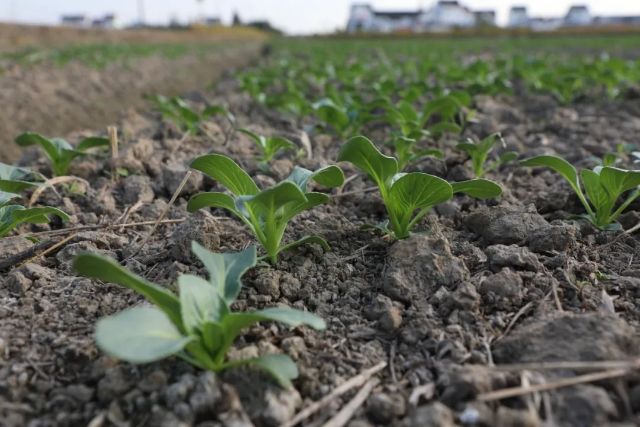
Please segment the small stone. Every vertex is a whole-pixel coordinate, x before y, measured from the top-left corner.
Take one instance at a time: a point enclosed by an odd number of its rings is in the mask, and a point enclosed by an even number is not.
[[[549,225],[545,219],[537,213],[535,206],[531,205],[526,208],[497,206],[493,207],[482,207],[467,216],[464,220],[466,226],[472,231],[483,238],[484,242],[489,245],[494,244],[521,244],[526,242],[532,232],[541,228],[548,228]]]
[[[13,294],[19,295],[23,295],[31,286],[33,282],[25,276],[22,272],[16,271],[12,271],[8,276],[6,280],[5,284],[8,290]]]
[[[406,404],[402,394],[396,394],[392,395],[385,393],[377,393],[370,397],[367,402],[367,406],[366,410],[369,417],[375,423],[387,425],[395,419],[404,415],[406,410]]]
[[[392,332],[396,330],[401,326],[402,322],[402,312],[399,308],[395,306],[391,306],[385,311],[382,314],[378,321],[378,323],[381,329],[386,332]]]
[[[293,388],[288,390],[282,390],[268,389],[264,397],[264,402],[266,406],[261,413],[261,420],[266,426],[275,427],[282,425],[291,419],[295,414],[297,408],[301,405],[302,401],[301,397],[297,390]]]
[[[166,403],[168,407],[172,407],[182,402],[186,401],[187,397],[195,385],[195,377],[191,374],[184,374],[177,383],[172,384],[166,388],[164,395]]]
[[[566,224],[568,225],[553,225],[549,227],[533,231],[529,237],[529,248],[535,252],[552,252],[556,251],[561,252],[571,250],[577,246],[577,238],[579,234],[579,229],[573,225]]]
[[[216,376],[213,372],[206,372],[198,377],[196,384],[195,389],[189,399],[189,404],[193,412],[196,417],[203,417],[208,414],[213,414],[216,407],[222,398],[222,394],[218,380]]]
[[[279,285],[280,281],[280,274],[278,271],[267,269],[261,269],[258,274],[254,282],[254,287],[260,294],[264,295],[268,295],[275,299],[279,297],[280,293],[280,289]]]

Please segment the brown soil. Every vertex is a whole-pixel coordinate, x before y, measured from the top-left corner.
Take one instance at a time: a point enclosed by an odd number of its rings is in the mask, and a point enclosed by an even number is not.
[[[328,331],[288,330],[270,324],[249,329],[234,349],[246,355],[283,351],[295,358],[302,373],[293,390],[284,391],[253,371],[232,371],[219,376],[197,371],[178,359],[142,366],[117,362],[97,352],[91,336],[96,319],[141,302],[139,297],[119,287],[76,277],[69,268],[73,255],[85,249],[112,256],[148,279],[171,286],[179,273],[204,273],[185,248],[194,237],[216,251],[238,250],[253,241],[245,228],[221,210],[190,215],[185,211],[186,198],[213,185],[200,177],[194,178],[168,216],[185,222],[163,226],[141,253],[131,256],[149,228],[102,229],[79,232],[59,250],[4,273],[0,287],[0,419],[5,426],[141,426],[278,426],[303,406],[325,395],[342,382],[383,360],[390,365],[378,375],[381,381],[351,421],[350,427],[385,426],[631,426],[640,424],[640,377],[630,374],[617,381],[606,381],[484,404],[476,399],[479,394],[520,384],[549,382],[579,373],[573,370],[503,372],[495,364],[621,360],[638,357],[640,322],[640,247],[637,237],[599,232],[570,218],[579,209],[567,186],[553,173],[508,166],[491,176],[506,188],[498,201],[479,202],[462,196],[438,208],[420,225],[420,231],[405,241],[390,242],[360,227],[383,219],[384,209],[374,192],[340,197],[293,220],[286,239],[314,233],[325,236],[333,249],[328,254],[311,247],[284,255],[276,267],[258,267],[246,275],[238,309],[269,306],[281,303],[315,312],[327,320]],[[179,135],[156,115],[131,113],[123,122],[122,163],[132,174],[113,184],[104,158],[77,164],[72,172],[92,183],[84,195],[47,192],[42,202],[60,206],[73,215],[71,225],[155,220],[185,173],[188,161],[213,149],[236,157],[262,184],[285,177],[295,161],[284,155],[274,163],[273,176],[265,176],[254,162],[254,145],[241,135],[234,136],[229,147],[222,147],[224,122],[210,123],[210,137],[191,138],[176,150]],[[478,120],[467,132],[469,136],[502,131],[510,147],[525,156],[554,151],[583,166],[619,143],[633,142],[640,131],[638,99],[612,104],[595,102],[562,108],[548,96],[477,98]],[[299,140],[296,121],[255,107],[228,78],[215,91],[192,93],[189,98],[196,102],[227,103],[242,126]],[[333,162],[341,142],[327,135],[312,135],[313,160],[294,160],[309,168]],[[468,173],[460,155],[448,151],[447,161],[424,160],[415,168],[450,178]],[[351,392],[302,424],[319,425],[352,398]],[[31,245],[17,237],[1,240],[3,254],[11,254]],[[351,181],[345,191],[355,191],[372,185],[361,176]],[[633,209],[623,220],[633,226],[639,215]],[[344,164],[348,176],[357,171]]]
[[[101,127],[111,124],[129,110],[142,107],[146,102],[142,95],[153,94],[177,95],[192,88],[212,83],[226,71],[246,65],[259,56],[261,44],[256,41],[245,42],[241,45],[237,41],[211,45],[211,52],[201,55],[191,54],[175,59],[153,56],[110,65],[104,69],[97,70],[81,63],[74,62],[62,67],[46,64],[25,67],[16,65],[0,75],[0,103],[4,106],[0,118],[0,162],[16,161],[20,154],[20,149],[13,144],[13,139],[23,131],[34,131],[49,136],[57,136],[81,129]]]
[[[12,51],[29,47],[53,47],[84,43],[88,44],[103,43],[181,43],[204,42],[238,40],[264,40],[267,36],[262,32],[251,28],[229,27],[200,28],[187,31],[150,30],[122,30],[84,29],[61,27],[8,24],[0,23],[0,51]]]

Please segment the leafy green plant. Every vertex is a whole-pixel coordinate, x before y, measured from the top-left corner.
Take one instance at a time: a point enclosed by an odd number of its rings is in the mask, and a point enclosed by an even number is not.
[[[44,224],[50,222],[50,216],[56,216],[65,221],[69,219],[68,215],[59,209],[51,207],[41,207],[27,208],[22,205],[11,203],[21,196],[11,193],[0,191],[0,237],[4,237],[20,225],[25,224]]]
[[[195,159],[191,164],[192,168],[201,172],[218,182],[231,193],[211,192],[200,193],[192,197],[188,203],[187,210],[191,212],[210,207],[221,208],[229,211],[245,223],[254,234],[264,249],[270,262],[275,264],[279,253],[307,243],[316,243],[328,250],[328,243],[318,236],[307,236],[295,242],[283,246],[282,241],[287,225],[297,214],[329,201],[328,194],[307,191],[308,182],[313,181],[328,188],[339,187],[344,183],[344,176],[342,170],[336,166],[328,166],[313,172],[297,166],[287,179],[265,190],[260,190],[248,174],[233,160],[223,155],[209,154]]]
[[[155,95],[148,98],[165,119],[171,122],[186,134],[195,135],[201,130],[204,121],[214,116],[221,115],[229,122],[233,129],[235,126],[235,116],[224,107],[220,105],[207,106],[202,112],[198,112],[187,104],[182,98],[176,97],[169,98],[162,95]]]
[[[262,321],[277,321],[292,327],[307,325],[319,330],[325,329],[325,322],[314,314],[288,308],[271,308],[250,312],[233,312],[231,306],[237,298],[242,287],[241,278],[245,272],[256,264],[256,251],[254,246],[237,253],[215,254],[193,241],[192,250],[209,272],[209,280],[191,275],[181,275],[178,280],[179,296],[175,295],[164,288],[130,272],[109,258],[87,253],[78,255],[74,261],[74,270],[87,277],[120,284],[139,293],[152,303],[154,307],[134,307],[99,320],[96,327],[96,344],[107,354],[132,363],[148,363],[175,355],[200,368],[216,372],[243,365],[250,365],[263,369],[285,387],[291,387],[291,380],[296,378],[298,373],[295,363],[287,355],[275,354],[244,360],[227,360],[226,356],[233,343],[243,329]]]
[[[44,177],[40,174],[29,169],[17,167],[1,163],[0,164],[0,191],[11,193],[19,193],[26,189],[36,187],[42,184]]]
[[[17,137],[15,141],[18,146],[25,147],[35,145],[40,146],[51,163],[52,172],[56,176],[62,176],[67,174],[71,162],[75,159],[89,154],[87,151],[93,148],[103,147],[107,147],[111,144],[107,138],[99,137],[91,137],[83,139],[77,146],[73,146],[65,140],[61,138],[48,139],[37,133],[24,133]]]
[[[288,150],[293,149],[297,146],[288,139],[280,137],[268,137],[257,134],[247,129],[239,129],[240,132],[246,135],[255,142],[261,152],[260,159],[260,163],[266,165],[274,158],[276,154],[282,150]]]
[[[338,161],[348,161],[367,174],[377,185],[390,219],[377,227],[398,239],[403,239],[409,236],[410,232],[432,207],[451,199],[455,193],[465,193],[473,197],[484,199],[500,196],[502,190],[500,186],[491,181],[480,179],[459,182],[451,184],[441,178],[420,172],[399,173],[398,161],[394,158],[383,155],[370,140],[362,136],[358,136],[351,139],[342,146],[338,157]]]
[[[391,144],[393,146],[395,155],[398,163],[398,169],[401,171],[405,169],[409,164],[429,156],[439,158],[443,157],[442,151],[438,149],[421,149],[417,147],[417,141],[414,139],[402,136],[393,137]]]
[[[479,142],[475,142],[470,139],[457,145],[457,148],[468,154],[471,160],[473,172],[477,178],[483,177],[486,173],[496,169],[501,165],[517,158],[517,153],[511,151],[505,152],[491,162],[487,163],[488,157],[498,141],[504,146],[504,142],[500,134],[492,134],[485,138]]]
[[[546,167],[560,174],[569,184],[586,210],[586,218],[599,229],[620,229],[620,225],[616,223],[617,219],[632,202],[640,196],[640,171],[627,170],[606,166],[598,166],[592,170],[584,169],[578,173],[575,167],[565,160],[556,156],[544,155],[527,159],[522,162],[523,166],[538,167]],[[621,196],[628,191],[632,191],[623,202],[616,209],[616,203]]]

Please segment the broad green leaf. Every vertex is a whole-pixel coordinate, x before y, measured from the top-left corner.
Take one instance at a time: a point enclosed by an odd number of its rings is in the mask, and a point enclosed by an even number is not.
[[[28,132],[20,135],[15,139],[15,143],[20,146],[24,147],[33,145],[37,145],[41,146],[47,155],[51,160],[57,159],[59,155],[58,147],[53,141],[46,138],[41,135],[36,133],[32,133]]]
[[[27,223],[40,224],[47,223],[51,220],[48,218],[52,215],[57,216],[64,221],[69,220],[69,216],[64,212],[56,208],[50,207],[37,207],[35,208],[23,208],[13,212],[13,218],[15,222],[22,223]]]
[[[100,137],[90,137],[84,139],[77,145],[76,150],[83,152],[89,149],[99,147],[106,147],[110,146],[110,142],[108,138]]]
[[[332,188],[341,186],[344,182],[344,175],[342,169],[334,165],[330,165],[313,172],[304,168],[296,166],[287,179],[288,180],[294,182],[303,192],[307,192],[307,186],[309,181],[312,180],[325,187]]]
[[[456,147],[461,150],[468,154],[469,156],[473,156],[478,151],[478,147],[476,144],[469,142],[462,142],[456,145]]]
[[[326,328],[326,324],[323,319],[310,313],[304,311],[287,308],[269,308],[260,311],[239,313],[241,312],[231,313],[223,319],[223,327],[225,331],[231,331],[233,336],[237,336],[240,331],[256,323],[263,321],[275,321],[283,323],[291,327],[297,327],[302,325],[306,325],[318,330],[322,330]]]
[[[609,193],[613,197],[617,199],[624,192],[640,186],[640,171],[633,171],[610,167],[603,167],[600,172],[600,180],[602,185]]]
[[[41,185],[43,180],[40,175],[28,169],[13,166],[2,163],[0,163],[0,191],[11,193],[19,193],[25,189]]]
[[[77,255],[73,262],[73,268],[78,274],[107,282],[119,284],[135,291],[160,308],[179,329],[183,329],[182,324],[179,299],[175,295],[163,288],[146,280],[132,273],[118,264],[110,258],[88,253]]]
[[[338,157],[338,161],[346,161],[350,162],[370,176],[379,187],[384,188],[386,184],[398,171],[398,164],[395,158],[383,155],[374,145],[370,140],[363,136],[357,136],[352,138],[342,146]]]
[[[297,146],[291,141],[285,138],[279,137],[268,137],[265,142],[265,151],[271,155],[275,155],[279,151],[283,149],[291,149]]]
[[[418,172],[403,174],[403,175],[394,182],[389,193],[389,199],[386,203],[390,216],[397,218],[401,226],[408,226],[412,218],[414,213],[417,209],[424,210],[451,199],[453,195],[451,185],[446,181],[438,177]],[[394,230],[394,232],[398,232],[402,230]]]
[[[191,275],[181,275],[178,279],[180,304],[183,324],[186,331],[190,334],[195,334],[202,329],[204,322],[219,322],[223,316],[227,314],[228,310],[218,290],[207,281],[199,277]]]
[[[166,315],[160,310],[150,307],[135,307],[123,311],[115,315],[100,319],[96,326],[96,343],[101,350],[113,357],[133,363],[146,363],[160,360],[181,351],[193,338],[183,336]]]
[[[502,189],[499,185],[492,181],[484,179],[475,179],[471,180],[452,183],[451,184],[454,193],[465,193],[472,197],[482,199],[486,199],[498,197],[502,194]]]
[[[341,131],[347,127],[350,121],[347,113],[330,99],[324,99],[314,104],[313,103],[313,108],[316,112],[318,116],[322,121],[331,125],[339,131]]]
[[[256,366],[267,372],[284,388],[291,389],[292,385],[291,381],[297,378],[299,374],[298,369],[296,365],[289,356],[281,354],[270,354],[261,357],[249,360],[249,364]]]
[[[212,322],[205,322],[202,326],[202,338],[206,349],[216,357],[217,353],[221,348],[224,343],[225,338],[225,334],[220,323]]]
[[[260,190],[248,174],[236,163],[231,159],[223,155],[214,154],[210,154],[196,158],[191,164],[191,168],[202,172],[217,181],[230,191],[236,196],[247,195],[254,195],[258,194]]]
[[[210,275],[209,281],[229,305],[233,303],[240,291],[242,285],[241,278],[248,270],[256,265],[257,259],[256,249],[253,245],[240,252],[232,252],[221,254],[214,253],[207,250],[195,241],[192,244],[192,251],[201,261],[208,271]]]
[[[327,203],[331,199],[327,194],[315,192],[305,193],[306,201],[294,204],[287,205],[286,210],[282,213],[282,217],[281,217],[283,221],[288,221],[290,220],[300,213],[311,209],[316,206]]]
[[[596,211],[596,215],[604,210],[610,210],[615,202],[616,197],[611,197],[601,184],[601,176],[595,172],[587,169],[583,169],[580,174],[586,195]]]
[[[304,203],[308,201],[305,195],[295,183],[286,180],[279,183],[274,186],[260,192],[254,196],[247,196],[236,199],[236,205],[241,212],[244,205],[250,206],[253,211],[265,216],[268,215],[275,215],[277,210],[289,203]]]
[[[0,190],[0,207],[2,207],[12,200],[21,197],[17,194],[3,191]]]
[[[238,216],[242,215],[236,209],[234,198],[226,194],[217,192],[204,192],[195,195],[190,199],[187,205],[187,211],[191,213],[204,208],[220,208],[228,210]]]
[[[521,165],[532,167],[547,167],[562,175],[569,183],[575,191],[580,188],[579,185],[577,171],[570,163],[560,157],[548,155],[544,155],[522,160]]]
[[[248,129],[244,128],[240,129],[238,129],[238,133],[239,132],[246,135],[251,139],[258,145],[263,149],[265,148],[266,144],[266,137],[259,135],[256,133]]]

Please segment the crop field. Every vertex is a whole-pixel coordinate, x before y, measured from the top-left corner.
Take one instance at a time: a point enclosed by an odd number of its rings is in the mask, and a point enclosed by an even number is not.
[[[253,61],[236,62],[174,96],[163,86],[139,99],[134,109],[115,96],[110,100],[123,114],[115,126],[80,126],[60,135],[55,125],[23,126],[6,142],[0,138],[0,153],[20,153],[0,167],[0,426],[269,426],[418,426],[640,426],[640,167],[640,35],[595,36],[273,39],[258,59],[258,47],[240,43],[227,50],[251,49]],[[136,69],[135,58],[160,55],[165,59],[144,65],[150,74],[173,62],[193,67],[211,51],[187,43],[171,47],[114,45],[32,50],[0,56],[0,62],[24,67],[57,66],[61,75],[79,65],[98,74],[117,67]],[[180,63],[186,49],[191,62]]]

